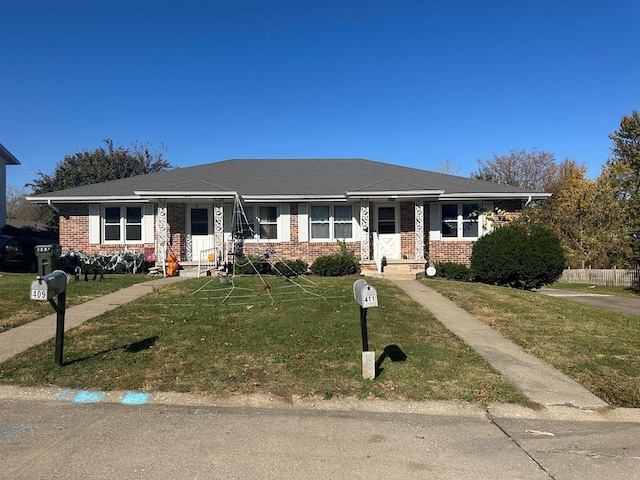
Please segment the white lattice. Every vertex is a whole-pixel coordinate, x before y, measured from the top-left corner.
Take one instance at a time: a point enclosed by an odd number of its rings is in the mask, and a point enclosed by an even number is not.
[[[361,246],[361,260],[370,260],[370,207],[368,199],[363,199],[361,203],[360,214],[360,223],[362,231]]]
[[[416,200],[415,203],[415,259],[424,259],[424,202],[421,200]]]

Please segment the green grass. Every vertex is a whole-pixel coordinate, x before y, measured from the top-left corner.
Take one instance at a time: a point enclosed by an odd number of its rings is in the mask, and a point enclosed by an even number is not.
[[[305,290],[280,279],[270,278],[268,290],[255,279],[237,278],[233,292],[228,285],[206,279],[190,279],[159,289],[139,300],[89,321],[65,335],[65,366],[55,368],[53,340],[32,348],[1,365],[0,382],[24,385],[53,385],[85,389],[193,392],[216,396],[262,393],[288,400],[293,395],[314,398],[349,397],[425,400],[454,400],[476,402],[526,402],[525,398],[472,350],[449,332],[427,311],[412,301],[390,282],[371,280],[378,292],[380,306],[368,311],[369,348],[379,357],[387,346],[396,345],[407,355],[406,361],[383,360],[380,373],[375,380],[364,380],[362,374],[359,309],[353,298],[352,288],[355,278],[315,278],[316,286],[302,282]]]
[[[640,318],[616,313],[537,293],[473,283],[464,283],[430,279],[425,284],[441,293],[525,349],[548,362],[612,405],[624,407],[640,407]]]
[[[557,282],[549,286],[552,288],[579,291],[587,291],[591,293],[607,294],[632,297],[636,298],[640,297],[640,287],[623,287],[603,286],[584,284],[577,284]]]
[[[36,279],[36,274],[5,273],[0,274],[0,297],[2,304],[0,311],[0,332],[32,321],[55,312],[48,301],[34,301],[30,299],[30,284]],[[68,307],[80,304],[97,297],[137,283],[147,281],[150,277],[143,275],[124,274],[122,275],[108,274],[104,276],[104,281],[93,281],[91,275],[88,282],[71,280],[68,284],[66,303]]]

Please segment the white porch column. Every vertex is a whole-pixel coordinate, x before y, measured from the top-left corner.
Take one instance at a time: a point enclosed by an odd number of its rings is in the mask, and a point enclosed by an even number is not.
[[[223,201],[220,199],[216,199],[214,202],[214,210],[213,214],[214,228],[214,247],[216,250],[216,255],[222,260],[224,249],[224,210]]]
[[[158,205],[158,209],[156,223],[157,238],[156,243],[156,262],[157,264],[159,259],[164,268],[167,254],[167,205],[166,201],[159,200]]]
[[[420,260],[424,259],[424,202],[421,200],[416,200],[415,203],[415,258]]]
[[[366,261],[370,260],[370,216],[369,199],[361,199],[360,218],[360,225],[362,230],[361,247],[361,260]]]

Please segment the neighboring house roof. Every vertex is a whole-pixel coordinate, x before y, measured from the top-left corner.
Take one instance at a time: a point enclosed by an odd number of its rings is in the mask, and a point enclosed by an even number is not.
[[[11,152],[8,151],[0,142],[0,158],[3,159],[5,164],[8,165],[19,165],[20,163]]]
[[[259,201],[314,200],[345,200],[349,198],[430,198],[453,199],[476,198],[544,198],[551,194],[483,181],[362,159],[233,159],[223,161],[159,172],[33,196],[27,198],[37,203],[74,203],[88,201],[150,201],[160,199],[197,199],[232,198],[237,194],[247,200]]]

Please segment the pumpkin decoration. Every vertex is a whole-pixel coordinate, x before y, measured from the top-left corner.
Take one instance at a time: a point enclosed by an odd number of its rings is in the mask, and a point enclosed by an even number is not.
[[[168,265],[166,271],[167,276],[171,277],[176,276],[177,276],[179,271],[180,267],[179,263],[177,262],[177,258],[175,254],[172,252],[167,255],[167,260],[166,258]]]

